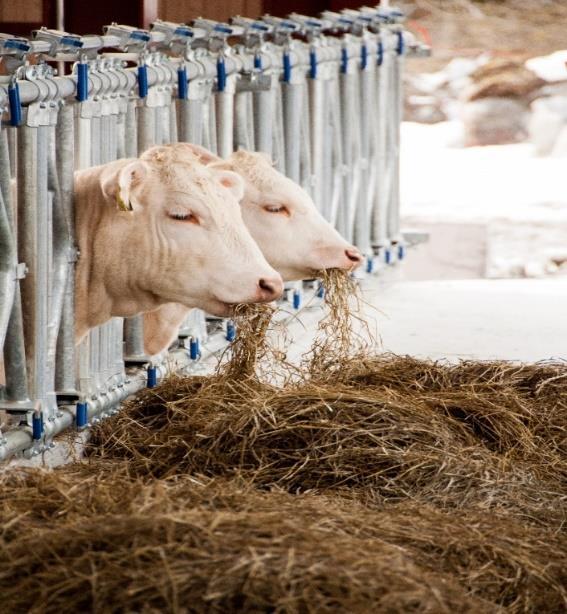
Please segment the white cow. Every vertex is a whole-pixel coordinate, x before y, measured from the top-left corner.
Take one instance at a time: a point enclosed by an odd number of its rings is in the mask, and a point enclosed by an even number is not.
[[[269,265],[243,223],[239,202],[245,186],[238,174],[224,169],[205,167],[191,152],[165,147],[155,147],[146,152],[143,159],[126,159],[76,172],[75,178],[75,200],[76,232],[80,254],[76,269],[76,335],[78,341],[92,328],[115,316],[132,316],[175,301],[186,308],[198,307],[218,316],[229,316],[231,306],[238,303],[269,302],[281,295],[283,287],[281,276]]]
[[[180,157],[184,157],[188,151],[193,152],[209,168],[224,172],[236,172],[244,179],[244,194],[241,201],[242,215],[246,225],[268,261],[282,276],[285,281],[294,281],[316,276],[318,271],[331,268],[350,270],[361,264],[362,257],[358,250],[347,242],[320,214],[308,194],[298,185],[276,170],[266,155],[244,151],[238,151],[225,160],[198,146],[182,143],[168,146]],[[167,348],[177,336],[179,327],[187,315],[187,309],[181,305],[171,304],[144,315],[144,341],[147,354],[155,354]]]

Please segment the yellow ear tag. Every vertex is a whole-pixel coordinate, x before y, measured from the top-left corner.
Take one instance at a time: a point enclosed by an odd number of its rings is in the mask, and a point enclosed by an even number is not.
[[[131,211],[133,210],[130,204],[131,203],[126,203],[122,198],[119,192],[116,199],[119,209],[122,211]]]

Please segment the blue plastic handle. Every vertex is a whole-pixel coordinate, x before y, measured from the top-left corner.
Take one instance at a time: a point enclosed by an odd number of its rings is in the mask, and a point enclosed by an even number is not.
[[[310,73],[309,75],[311,79],[316,79],[317,77],[317,67],[318,63],[316,51],[312,49],[309,56],[310,58]]]
[[[32,420],[32,436],[35,441],[40,440],[43,434],[44,427],[43,418],[43,413],[37,413],[39,414],[34,413]]]
[[[86,402],[78,402],[76,405],[76,426],[78,429],[83,428],[87,426],[88,420],[88,406]]]
[[[89,84],[88,79],[88,72],[89,70],[87,62],[80,62],[77,67],[77,91],[76,100],[80,102],[86,101],[88,98],[88,88]]]
[[[190,341],[190,346],[189,351],[191,360],[198,360],[200,353],[199,342],[198,338],[191,338]]]
[[[365,70],[367,68],[368,62],[368,49],[366,44],[361,45],[361,62],[360,66],[361,70]]]
[[[157,386],[157,369],[155,366],[151,366],[147,368],[147,388],[153,388]]]
[[[378,44],[378,52],[377,65],[380,66],[383,64],[384,56],[384,47],[382,42],[381,40]]]
[[[342,48],[341,51],[341,58],[340,71],[342,74],[346,74],[348,69],[348,51],[346,48]]]
[[[225,91],[226,87],[227,78],[226,73],[226,68],[224,58],[220,57],[217,61],[217,79],[218,91],[221,92]]]
[[[290,57],[289,52],[285,51],[283,54],[283,81],[286,83],[290,83],[291,79],[291,72],[292,70]]]
[[[188,96],[188,87],[187,72],[185,67],[183,67],[178,69],[178,98],[181,100],[186,100]]]
[[[19,126],[22,121],[22,111],[19,92],[19,87],[17,82],[15,82],[9,86],[8,91],[9,98],[10,116],[10,126]]]
[[[147,97],[148,93],[148,84],[147,69],[146,65],[140,65],[137,72],[138,76],[138,83],[139,97],[143,99],[143,98]]]

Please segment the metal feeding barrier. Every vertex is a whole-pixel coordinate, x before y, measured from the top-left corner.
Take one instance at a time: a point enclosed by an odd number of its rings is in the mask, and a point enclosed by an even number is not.
[[[102,36],[82,36],[41,28],[29,40],[0,33],[0,59],[7,77],[0,77],[0,108],[4,119],[0,131],[0,347],[3,351],[4,384],[0,388],[0,400],[4,429],[0,434],[0,460],[21,453],[31,457],[52,446],[55,435],[74,424],[79,430],[117,411],[122,400],[145,386],[153,386],[166,369],[181,369],[198,360],[207,330],[204,315],[194,310],[181,328],[181,347],[154,361],[144,354],[142,317],[116,318],[92,330],[85,341],[75,347],[74,304],[75,263],[80,256],[76,248],[73,202],[73,171],[137,155],[152,145],[183,141],[201,145],[224,157],[239,148],[265,152],[272,157],[277,168],[310,192],[321,213],[366,256],[366,272],[404,257],[404,244],[399,225],[399,131],[402,99],[401,74],[404,56],[427,52],[402,26],[403,14],[391,7],[327,12],[316,18],[293,14],[284,19],[267,16],[257,20],[237,17],[226,24],[199,18],[189,25],[158,21],[147,31],[116,24],[109,25]],[[233,323],[208,323],[218,331],[209,337],[209,347],[221,347],[235,338]],[[302,286],[291,286],[292,307],[300,307]],[[57,76],[52,64],[70,66],[70,74]]]

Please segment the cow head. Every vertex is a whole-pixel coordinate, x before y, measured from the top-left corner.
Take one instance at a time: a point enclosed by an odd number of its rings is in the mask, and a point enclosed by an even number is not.
[[[283,292],[283,283],[278,273],[269,265],[243,223],[239,201],[243,194],[243,180],[231,170],[203,166],[194,154],[175,152],[170,147],[153,147],[137,160],[110,164],[101,176],[101,185],[104,196],[124,211],[120,215],[127,218],[120,227],[129,252],[125,257],[134,272],[135,283],[156,297],[156,303],[177,302],[189,307],[198,307],[218,316],[229,315],[233,304],[272,301]]]
[[[241,204],[244,222],[270,264],[288,281],[303,279],[311,276],[317,271],[332,268],[351,270],[360,265],[363,259],[359,251],[351,245],[324,219],[307,193],[301,187],[274,168],[267,155],[240,150],[231,155],[227,160],[223,160],[204,149],[193,145],[177,144],[175,148],[192,150],[208,167],[238,173],[244,180],[244,195]]]

